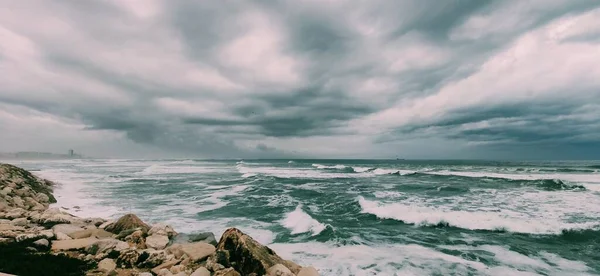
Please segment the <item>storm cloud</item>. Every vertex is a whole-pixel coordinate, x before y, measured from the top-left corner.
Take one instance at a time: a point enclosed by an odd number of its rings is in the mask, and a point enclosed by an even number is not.
[[[291,158],[501,158],[537,159],[590,158],[600,156],[600,4],[597,0],[507,1],[337,1],[256,1],[68,0],[64,1],[6,1],[0,10],[0,151],[32,150],[62,152],[72,148],[91,156],[116,157]]]

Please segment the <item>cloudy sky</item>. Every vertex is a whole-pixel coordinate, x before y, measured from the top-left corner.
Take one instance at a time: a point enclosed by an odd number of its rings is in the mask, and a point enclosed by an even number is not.
[[[402,0],[380,1],[307,0],[297,1],[64,0],[0,0],[0,152],[26,150],[64,152],[71,148],[89,155],[103,157],[236,157],[397,158],[466,158],[571,159],[600,157],[600,0],[454,0],[442,1]]]

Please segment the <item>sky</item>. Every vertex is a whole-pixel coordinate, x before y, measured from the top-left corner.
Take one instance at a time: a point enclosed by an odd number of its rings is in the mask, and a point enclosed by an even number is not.
[[[600,159],[600,1],[594,0],[429,0],[353,1],[333,0],[259,1],[110,0],[0,0],[0,152],[35,151],[64,152],[71,148],[88,156],[126,158],[412,158],[435,159]]]

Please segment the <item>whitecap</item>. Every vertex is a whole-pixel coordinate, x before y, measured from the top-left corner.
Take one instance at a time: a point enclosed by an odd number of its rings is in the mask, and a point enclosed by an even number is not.
[[[297,234],[310,232],[313,236],[317,235],[327,228],[326,226],[318,221],[302,210],[302,205],[298,205],[295,210],[287,214],[281,222],[282,225],[290,230],[291,230],[291,234]]]

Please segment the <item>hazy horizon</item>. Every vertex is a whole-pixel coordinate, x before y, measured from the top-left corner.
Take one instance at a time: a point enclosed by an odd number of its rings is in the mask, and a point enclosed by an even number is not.
[[[134,0],[34,1],[6,1],[0,13],[0,152],[34,151],[63,153],[70,149],[85,155],[103,158],[274,158],[379,159],[396,158],[430,160],[590,160],[600,155],[600,0],[507,1],[371,1],[367,2],[335,1],[251,2]]]

